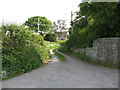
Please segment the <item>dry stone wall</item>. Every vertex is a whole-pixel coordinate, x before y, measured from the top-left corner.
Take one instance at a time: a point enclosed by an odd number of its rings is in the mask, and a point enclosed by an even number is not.
[[[103,62],[107,64],[111,64],[118,65],[118,61],[120,61],[120,38],[99,38],[101,39],[94,40],[93,43],[93,47],[89,48],[79,49],[74,49],[72,48],[71,50],[76,53],[80,53],[84,54],[88,56],[94,61],[99,61]]]

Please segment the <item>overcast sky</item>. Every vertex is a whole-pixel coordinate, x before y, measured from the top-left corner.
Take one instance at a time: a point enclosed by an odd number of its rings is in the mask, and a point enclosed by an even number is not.
[[[80,2],[81,4],[81,0],[0,0],[0,23],[1,21],[2,23],[4,18],[4,22],[9,22],[13,22],[18,24],[23,23],[30,17],[35,16],[43,16],[48,17],[46,18],[52,21],[55,21],[59,19],[64,19],[68,20],[68,22],[70,21],[70,17],[71,11],[77,11],[79,10],[78,6]]]

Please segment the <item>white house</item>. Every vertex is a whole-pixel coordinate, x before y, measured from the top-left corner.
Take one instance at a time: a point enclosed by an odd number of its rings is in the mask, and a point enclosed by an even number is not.
[[[58,40],[63,40],[67,39],[68,34],[69,36],[69,31],[67,30],[61,30],[63,31],[58,31],[54,32],[56,35]]]

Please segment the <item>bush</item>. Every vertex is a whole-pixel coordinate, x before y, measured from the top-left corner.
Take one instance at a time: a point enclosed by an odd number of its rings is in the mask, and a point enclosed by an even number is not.
[[[58,40],[58,41],[60,45],[60,47],[58,49],[60,52],[67,53],[68,49],[67,51],[67,47],[66,44],[67,40]]]
[[[1,27],[2,31],[2,49],[2,71],[6,72],[6,75],[2,77],[4,78],[2,79],[8,79],[15,76],[20,74],[23,73],[30,71],[41,66],[42,64],[42,60],[48,59],[50,56],[50,54],[48,50],[47,51],[45,44],[44,46],[44,41],[42,36],[39,36],[34,34],[27,29],[23,26],[19,26],[11,24],[9,25],[4,25]],[[6,31],[9,30],[11,32],[10,35],[6,35]]]
[[[93,40],[99,37],[100,36],[96,33],[98,32],[93,29],[92,28],[91,26],[84,28],[81,30],[79,30],[79,31],[72,34],[71,35],[69,39],[66,43],[68,49],[70,49],[72,47],[77,48],[81,48],[92,47]]]
[[[58,52],[59,51],[63,53],[67,53],[68,51],[66,47],[65,46],[61,46],[58,48]]]
[[[52,33],[48,33],[50,34],[46,34],[45,38],[43,38],[47,41],[54,42],[56,42],[56,35]]]
[[[57,42],[61,45],[65,44],[68,39],[64,40],[57,40]]]
[[[70,49],[71,47],[76,48],[82,48],[91,47],[92,45],[93,40],[97,39],[97,38],[114,37],[119,37],[120,35],[120,26],[119,21],[120,23],[120,17],[118,20],[118,18],[120,14],[120,10],[119,12],[120,6],[120,2],[112,3],[85,3],[87,2],[79,4],[79,8],[80,8],[78,12],[76,12],[76,16],[77,15],[73,21],[71,22],[71,26],[70,30],[72,30],[72,34],[69,37],[69,39],[67,43],[67,47]],[[94,7],[94,12],[93,10]],[[104,13],[104,17],[103,15]],[[98,12],[99,11],[101,12]],[[74,29],[71,29],[72,28]]]
[[[7,73],[6,77],[4,78],[10,78],[8,77],[13,76],[20,73],[24,73],[32,70],[41,66],[42,64],[42,60],[44,60],[50,57],[49,51],[46,50],[45,47],[41,46],[27,46],[27,47],[22,49],[21,51],[11,50],[11,52],[7,54],[3,54],[2,60],[2,64],[3,66],[2,71],[6,71]]]
[[[65,56],[55,50],[54,49],[54,54],[61,60],[59,61],[65,62],[66,60]]]

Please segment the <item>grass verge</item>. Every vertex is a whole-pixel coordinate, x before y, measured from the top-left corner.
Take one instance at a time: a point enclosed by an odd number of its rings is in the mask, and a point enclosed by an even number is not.
[[[58,42],[56,42],[44,41],[44,43],[47,49],[49,50],[58,48],[60,45]]]
[[[118,66],[114,65],[107,64],[107,63],[96,60],[96,62],[94,61],[89,57],[83,54],[78,53],[68,52],[67,54],[71,55],[72,56],[76,57],[82,61],[87,62],[87,63],[96,65],[101,66],[108,68],[118,69]]]
[[[102,62],[98,60],[94,61],[89,57],[84,54],[71,52],[66,50],[65,51],[65,47],[61,47],[63,48],[59,48],[58,50],[63,53],[65,53],[72,56],[77,58],[82,61],[87,63],[99,66],[102,66],[108,68],[116,69],[120,68],[119,65],[114,65],[109,63],[109,64],[105,62]]]
[[[54,54],[63,62],[67,61],[66,60],[65,56],[61,54],[54,50],[53,49]]]

